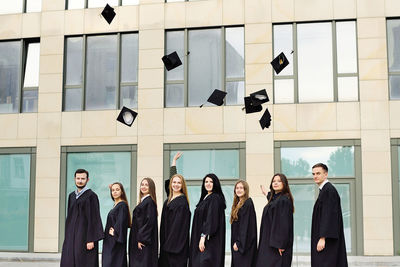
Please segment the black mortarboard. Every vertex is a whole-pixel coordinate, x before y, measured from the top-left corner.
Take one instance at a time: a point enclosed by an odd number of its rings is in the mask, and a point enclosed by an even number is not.
[[[138,114],[134,111],[124,106],[119,114],[117,118],[117,122],[118,121],[126,125],[131,126],[133,123]]]
[[[227,93],[227,92],[222,91],[217,89],[215,89],[208,99],[207,102],[214,104],[218,106],[219,106],[223,105],[223,101]],[[201,108],[204,104],[203,104],[199,107]]]
[[[271,123],[271,115],[268,110],[268,108],[267,108],[264,113],[260,120],[259,121],[262,129],[266,128],[270,128],[269,127]]]
[[[244,97],[245,107],[246,114],[251,113],[260,112],[262,110],[262,106],[260,105],[253,105],[252,101],[250,96],[248,97]]]
[[[111,23],[114,18],[116,14],[114,11],[114,8],[113,8],[108,4],[107,3],[101,14],[108,23],[108,24],[112,24]]]
[[[169,71],[181,65],[182,65],[182,63],[176,51],[174,51],[174,52],[168,55],[163,56],[162,59],[167,70]]]
[[[271,65],[272,65],[277,75],[278,74],[289,64],[289,62],[284,53],[282,51],[280,54],[271,61]]]
[[[261,90],[250,94],[250,98],[253,106],[257,106],[267,102],[269,102],[269,98],[267,94],[266,89],[263,89]]]

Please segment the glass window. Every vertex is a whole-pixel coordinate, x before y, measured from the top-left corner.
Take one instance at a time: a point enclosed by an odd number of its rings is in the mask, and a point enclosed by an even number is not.
[[[387,22],[387,34],[388,58],[389,80],[390,99],[400,99],[400,39],[400,19],[388,19]]]
[[[123,5],[137,5],[139,4],[139,0],[67,0],[68,2],[68,9],[82,9],[88,7],[88,8],[92,8],[105,7],[107,3],[111,6],[117,6],[121,3]]]
[[[328,166],[329,172],[328,180],[334,184],[340,196],[344,227],[345,241],[348,254],[356,254],[356,231],[355,226],[362,223],[355,217],[356,211],[351,208],[356,206],[354,205],[356,190],[355,185],[360,185],[356,165],[357,155],[360,155],[360,145],[356,142],[348,141],[349,145],[330,145],[327,141],[325,145],[317,146],[313,146],[311,142],[306,142],[305,146],[300,146],[301,142],[282,142],[275,148],[275,153],[279,158],[279,167],[277,172],[282,172],[288,177],[295,204],[294,225],[294,252],[301,254],[310,252],[311,224],[313,207],[318,195],[318,189],[313,182],[311,170],[313,165],[319,162],[325,163]]]
[[[349,101],[358,101],[358,80],[357,49],[356,28],[355,21],[335,21],[333,22],[303,23],[283,24],[273,25],[274,49],[274,58],[283,51],[289,60],[289,64],[278,76],[274,71],[274,99],[275,103],[295,103],[318,102]]]
[[[177,162],[177,169],[178,173],[182,174],[187,182],[190,205],[190,209],[193,215],[197,204],[200,198],[201,190],[202,180],[207,173],[215,173],[221,181],[222,188],[226,201],[226,208],[225,212],[226,222],[226,243],[225,248],[227,252],[230,252],[230,246],[231,226],[229,221],[230,217],[231,208],[233,201],[233,187],[237,179],[244,179],[244,167],[245,163],[239,159],[244,158],[244,145],[237,144],[230,146],[224,146],[218,147],[218,143],[211,148],[214,145],[204,145],[195,149],[188,147],[181,147],[173,145],[167,145],[166,156],[169,163],[178,151],[182,151],[184,153]],[[166,174],[169,175],[169,164],[167,166]]]
[[[13,251],[28,251],[29,245],[29,231],[30,211],[30,198],[33,198],[30,194],[31,180],[31,154],[27,153],[25,154],[0,154],[0,201],[2,204],[0,207],[0,227],[3,229],[0,238],[0,250]]]
[[[137,108],[138,64],[138,33],[128,33],[126,34],[117,34],[75,37],[70,37],[66,38],[66,46],[65,59],[66,63],[64,85],[64,111],[85,110],[94,110],[115,109],[125,106],[132,108]]]
[[[20,41],[10,41],[0,42],[0,113],[36,112],[37,112],[37,106],[39,79],[39,68],[40,44],[38,41],[26,40]],[[22,93],[22,103],[19,102]],[[23,58],[25,62],[21,62]]]
[[[215,88],[229,93],[224,101],[228,105],[235,105],[242,104],[245,92],[244,73],[244,27],[221,27],[223,28],[185,30],[177,31],[166,31],[166,54],[176,51],[181,59],[182,65],[170,71],[166,71],[165,102],[166,107],[198,106],[204,104]],[[212,105],[207,103],[204,105]]]
[[[11,14],[15,13],[32,12],[40,12],[41,8],[42,0],[11,0],[13,1],[7,0],[0,0],[0,14]]]
[[[26,5],[26,12],[40,12],[41,10],[42,0],[27,0]]]

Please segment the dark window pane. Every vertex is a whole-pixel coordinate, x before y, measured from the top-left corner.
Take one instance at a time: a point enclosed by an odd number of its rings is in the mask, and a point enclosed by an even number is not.
[[[67,111],[77,111],[82,110],[82,89],[80,88],[73,88],[69,89],[66,89],[65,92],[65,105],[64,110]]]
[[[137,82],[138,68],[138,34],[122,34],[121,37],[122,44],[121,45],[121,82]]]
[[[37,112],[38,106],[38,90],[25,90],[24,92],[23,90],[22,107],[22,112]]]

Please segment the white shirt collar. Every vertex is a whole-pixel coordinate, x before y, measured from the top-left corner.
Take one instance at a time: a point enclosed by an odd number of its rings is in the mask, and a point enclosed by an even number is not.
[[[320,190],[322,190],[322,188],[323,188],[325,184],[329,182],[327,178],[319,187]]]
[[[144,199],[150,196],[150,194],[148,194],[146,195],[141,198],[141,202],[143,202]]]

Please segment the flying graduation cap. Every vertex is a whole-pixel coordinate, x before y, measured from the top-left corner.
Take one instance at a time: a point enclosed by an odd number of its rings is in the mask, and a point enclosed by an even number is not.
[[[261,90],[250,94],[250,98],[253,106],[257,106],[267,102],[269,102],[269,98],[267,94],[266,89],[263,89]]]
[[[225,97],[227,93],[227,92],[222,91],[217,89],[216,88],[207,100],[207,102],[214,104],[218,106],[224,105],[223,104],[223,102]],[[206,103],[204,103],[199,107],[201,108]]]
[[[262,129],[264,130],[264,128],[269,128],[269,127],[271,124],[271,113],[270,115],[269,111],[267,107],[263,115],[259,121],[260,124]]]
[[[168,71],[169,71],[181,65],[182,65],[182,63],[176,51],[174,51],[174,52],[168,55],[164,55],[162,58],[162,60],[167,70]]]
[[[119,114],[117,118],[117,122],[118,121],[130,127],[133,123],[138,114],[134,111],[124,106]]]
[[[278,56],[273,59],[270,63],[274,69],[277,75],[278,74],[289,64],[289,62],[284,53],[282,51]]]
[[[244,108],[246,112],[246,114],[252,113],[259,112],[262,110],[262,105],[253,105],[253,103],[250,96],[246,97],[244,97],[245,106]]]
[[[114,8],[113,8],[108,4],[107,3],[101,14],[108,23],[108,24],[112,24],[111,23],[114,18],[116,14],[114,10]]]

